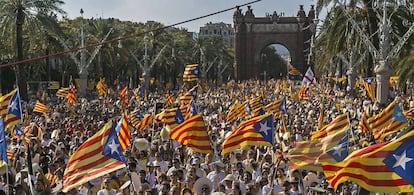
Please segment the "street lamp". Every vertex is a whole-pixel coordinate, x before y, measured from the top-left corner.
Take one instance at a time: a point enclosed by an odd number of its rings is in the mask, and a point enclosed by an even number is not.
[[[414,31],[414,24],[412,24],[409,30],[402,36],[397,44],[390,50],[389,36],[391,29],[390,23],[390,19],[387,12],[389,7],[396,7],[385,1],[379,3],[375,5],[377,10],[383,11],[382,16],[380,23],[380,44],[379,49],[375,48],[370,39],[362,30],[345,8],[345,6],[338,0],[334,2],[338,3],[340,8],[344,13],[348,20],[352,25],[353,29],[360,35],[363,41],[367,46],[372,55],[375,57],[377,64],[374,70],[376,74],[377,88],[377,99],[378,103],[383,104],[387,102],[389,94],[389,86],[388,86],[390,74],[392,73],[390,66],[392,60],[400,50],[405,43]],[[405,6],[409,9],[412,9],[411,5],[406,5],[400,4],[401,6]]]

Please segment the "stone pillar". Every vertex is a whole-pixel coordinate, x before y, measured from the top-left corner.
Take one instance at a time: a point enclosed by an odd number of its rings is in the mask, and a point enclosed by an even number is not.
[[[350,89],[349,93],[353,96],[355,93],[355,83],[356,75],[355,71],[352,67],[348,69],[346,73],[348,78],[348,85]]]
[[[377,82],[376,96],[377,102],[383,105],[386,104],[389,97],[389,80],[391,72],[391,70],[385,60],[382,59],[378,61],[378,63],[375,68],[374,71],[376,75],[376,84]]]
[[[86,97],[86,92],[88,80],[88,71],[83,71],[83,72],[79,74],[80,78],[80,92],[79,90],[81,97]]]

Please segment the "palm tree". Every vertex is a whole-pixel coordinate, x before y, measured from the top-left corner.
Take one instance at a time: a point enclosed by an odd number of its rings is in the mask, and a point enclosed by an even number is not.
[[[364,42],[362,37],[357,33],[344,15],[342,10],[337,6],[333,6],[328,15],[316,42],[316,51],[319,51],[316,60],[316,64],[320,64],[319,70],[333,70],[327,66],[331,66],[331,59],[338,59],[337,57],[340,53],[344,54],[349,52],[352,50],[361,51],[368,50],[367,46]],[[360,25],[367,35],[376,49],[379,50],[379,38],[378,25],[381,19],[376,16],[376,10],[375,5],[379,3],[379,0],[374,1],[368,0],[351,0],[346,6],[348,11],[357,22],[366,21],[366,25]],[[412,21],[413,15],[406,7],[399,5],[398,10],[394,10],[389,22],[392,26],[390,41],[391,45],[398,42],[398,39],[404,35],[408,28],[403,26],[401,21],[405,20]],[[366,76],[373,76],[374,55],[367,55],[369,56],[362,67],[356,67],[361,75]],[[410,39],[400,52],[398,58],[395,58],[394,64],[401,64],[397,62],[409,54]],[[319,11],[324,6],[328,6],[331,2],[336,2],[336,0],[318,0],[318,7]],[[401,72],[397,66],[393,67],[397,72]],[[411,7],[414,5],[411,2]],[[395,3],[395,1],[391,1],[390,2]],[[411,46],[412,44],[412,37],[411,39]]]
[[[46,28],[50,28],[51,24],[55,24],[54,18],[49,17],[51,13],[58,13],[62,14],[66,13],[59,7],[65,3],[60,0],[4,0],[0,2],[0,13],[1,25],[4,29],[3,30],[15,28],[15,37],[17,62],[24,59],[23,44],[23,28],[25,24],[29,27],[25,28],[29,31],[40,29],[39,26],[43,26]],[[17,68],[16,74],[16,78],[20,91],[21,98],[28,101],[28,97],[26,85],[26,74],[24,64],[19,64]]]

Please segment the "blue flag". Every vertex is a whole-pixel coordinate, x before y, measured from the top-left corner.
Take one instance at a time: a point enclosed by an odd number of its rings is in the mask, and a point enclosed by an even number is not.
[[[198,66],[192,70],[191,73],[193,75],[197,77],[198,79],[199,77],[199,67]]]
[[[279,106],[279,110],[285,114],[287,114],[286,99],[283,99],[280,105]]]
[[[408,121],[404,115],[402,110],[401,109],[396,102],[393,110],[393,113],[391,119],[395,121],[398,121],[408,123]]]
[[[383,160],[384,164],[392,170],[408,183],[412,185],[414,185],[414,174],[413,176],[414,170],[414,136],[411,136],[403,142],[402,142],[400,146],[386,158]]]
[[[198,87],[196,86],[191,92],[191,94],[194,100],[196,99],[197,95],[197,91]]]
[[[181,112],[180,107],[178,107],[176,111],[176,113],[174,117],[175,121],[177,124],[182,124],[180,123],[184,122],[184,118]]]
[[[5,128],[4,119],[2,116],[0,119],[0,160],[1,160],[6,163],[8,163],[7,152],[6,138],[5,133]]]
[[[274,141],[273,143],[274,122],[273,115],[270,115],[266,117],[257,122],[253,125],[254,129],[264,137],[267,141],[273,145]]]
[[[17,90],[12,97],[9,104],[7,108],[7,112],[14,115],[21,120],[22,116],[20,99],[19,90]]]
[[[249,103],[248,101],[245,107],[245,111],[250,117],[251,113],[251,108]]]
[[[198,113],[196,107],[195,103],[193,102],[195,101],[191,101],[190,110],[190,114],[193,116],[197,114]]]
[[[103,155],[117,160],[122,162],[126,163],[126,160],[122,152],[120,145],[118,136],[114,125],[112,125],[111,129],[110,127],[110,132],[108,136],[108,138],[103,148]]]
[[[141,85],[138,89],[138,91],[137,95],[142,98],[144,95],[143,87]]]
[[[341,139],[337,146],[334,147],[328,150],[327,153],[333,157],[337,162],[341,162],[342,161],[348,156],[349,150],[349,131],[351,130],[348,130],[346,134]]]
[[[14,130],[16,135],[16,136],[20,138],[21,139],[23,139],[25,135],[25,134],[21,128],[16,125],[15,126]]]

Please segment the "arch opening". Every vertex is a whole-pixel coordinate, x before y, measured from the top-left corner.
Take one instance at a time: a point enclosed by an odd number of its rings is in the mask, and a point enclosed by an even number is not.
[[[281,79],[286,78],[287,74],[287,67],[291,60],[291,55],[288,48],[281,44],[277,43],[273,43],[268,45],[261,49],[261,51],[259,55],[259,63],[260,69],[259,67],[260,74],[262,78],[266,77],[267,81],[269,79]]]

